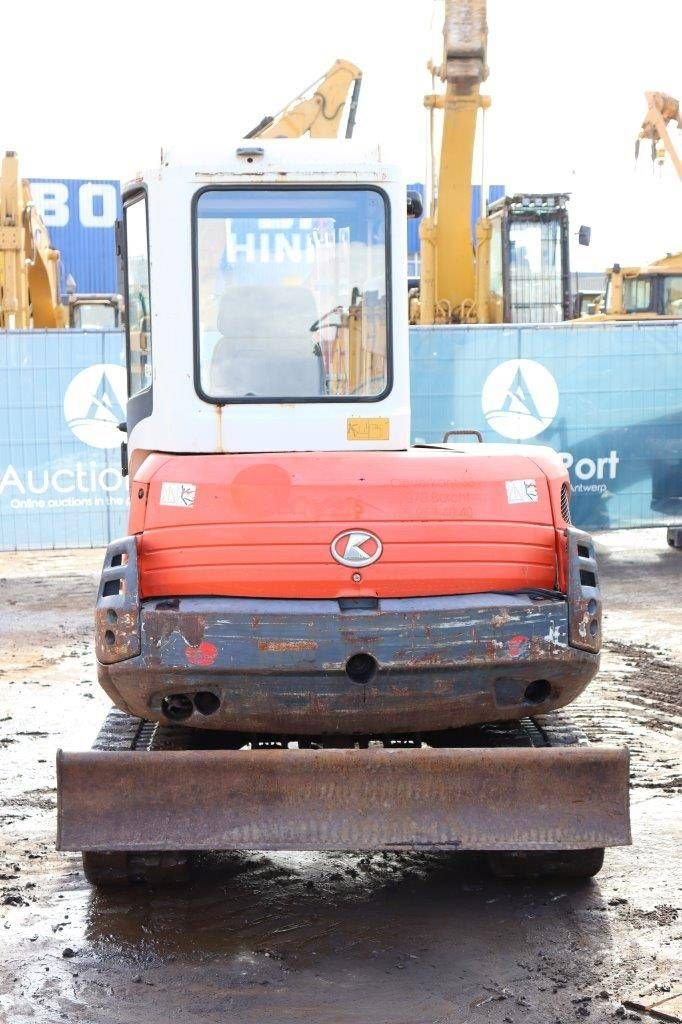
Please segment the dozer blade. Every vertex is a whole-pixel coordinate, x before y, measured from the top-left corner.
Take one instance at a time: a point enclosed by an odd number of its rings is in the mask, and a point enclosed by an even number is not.
[[[625,749],[574,746],[557,749],[433,749],[262,750],[102,751],[58,754],[58,848],[65,850],[118,851],[158,850],[356,850],[416,848],[479,850],[512,850],[579,849],[629,844],[628,754]]]

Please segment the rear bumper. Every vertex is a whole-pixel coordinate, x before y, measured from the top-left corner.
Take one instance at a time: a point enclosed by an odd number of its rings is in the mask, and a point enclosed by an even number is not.
[[[568,593],[483,593],[452,596],[369,600],[298,600],[250,598],[195,597],[139,599],[135,537],[117,541],[108,547],[96,609],[96,641],[99,681],[118,707],[143,719],[184,721],[192,726],[233,732],[298,736],[422,733],[520,717],[561,707],[576,698],[598,670],[601,635],[601,603],[591,538],[570,528],[567,539]],[[359,654],[365,660],[366,673],[350,669]]]
[[[547,850],[580,849],[629,844],[628,753],[623,749],[571,746],[555,749],[447,749],[251,750],[101,751],[58,754],[58,849],[113,851],[232,849],[349,850],[419,848],[475,850]]]
[[[599,654],[571,646],[570,606],[564,598],[480,594],[440,598],[380,600],[375,610],[340,609],[338,601],[268,601],[256,599],[200,598],[143,601],[139,608],[140,637],[139,654],[113,664],[99,664],[99,681],[117,706],[134,715],[159,721],[172,718],[169,698],[186,700],[182,721],[198,727],[257,734],[300,735],[332,734],[355,735],[427,732],[523,716],[564,706],[578,695],[598,671]],[[369,678],[352,676],[352,657],[368,654]]]

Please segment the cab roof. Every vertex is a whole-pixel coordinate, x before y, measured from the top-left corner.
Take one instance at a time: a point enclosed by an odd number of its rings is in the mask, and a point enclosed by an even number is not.
[[[213,146],[205,151],[177,148],[162,150],[160,167],[140,173],[125,185],[126,190],[145,181],[158,180],[162,177],[179,175],[187,180],[196,180],[203,183],[214,178],[244,176],[255,181],[265,177],[285,183],[288,177],[298,182],[338,176],[339,180],[380,181],[401,179],[397,169],[385,163],[382,147],[378,144],[368,145],[355,140],[297,139],[256,139],[236,139],[219,147]]]

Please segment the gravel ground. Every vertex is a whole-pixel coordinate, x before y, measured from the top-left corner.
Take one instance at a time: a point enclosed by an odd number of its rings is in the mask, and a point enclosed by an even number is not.
[[[409,855],[254,854],[205,856],[203,878],[180,891],[139,889],[111,894],[96,893],[85,882],[77,855],[55,853],[55,750],[88,747],[109,705],[95,683],[90,621],[102,552],[0,553],[0,631],[4,653],[0,668],[0,1018],[12,1023],[75,1021],[85,1024],[166,1024],[171,1021],[333,1024],[437,1024],[640,1020],[640,1015],[621,1004],[630,995],[680,984],[680,883],[681,813],[680,703],[682,554],[668,549],[662,529],[605,534],[600,539],[606,610],[606,651],[600,676],[574,706],[576,716],[593,741],[628,743],[633,757],[632,803],[635,846],[609,851],[603,872],[590,883],[502,883],[489,879],[476,856],[417,853]]]

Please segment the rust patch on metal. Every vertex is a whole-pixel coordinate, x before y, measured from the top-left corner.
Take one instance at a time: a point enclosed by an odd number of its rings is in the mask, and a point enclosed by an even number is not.
[[[369,634],[359,634],[356,630],[340,628],[339,633],[340,637],[347,643],[353,644],[356,648],[361,646],[370,647],[381,642],[383,636],[379,633]]]
[[[428,653],[424,653],[420,652],[416,654],[413,650],[401,649],[395,652],[401,668],[415,668],[419,669],[433,667],[438,667],[451,662],[451,657],[436,652]]]
[[[139,627],[139,617],[136,609],[127,611],[116,610],[109,607],[97,607],[95,614],[95,641],[97,659],[104,664],[116,663],[138,655],[140,650]],[[115,612],[115,619],[111,616]]]
[[[220,454],[224,451],[223,444],[223,420],[222,416],[223,412],[223,406],[216,404],[214,408],[216,416],[216,444],[217,450]]]
[[[197,648],[203,643],[206,624],[204,616],[184,611],[180,614],[175,610],[156,610],[145,613],[145,629],[151,644],[157,646],[175,634],[181,635],[187,646],[193,648]]]
[[[491,618],[490,622],[493,627],[501,627],[505,625],[509,622],[511,617],[508,610],[503,608]]]
[[[317,651],[317,642],[312,640],[260,640],[258,643],[258,650],[265,652],[275,652],[279,653],[288,652]]]
[[[485,657],[488,662],[493,662],[498,656],[498,648],[502,647],[498,641],[492,640],[486,641]]]
[[[543,647],[544,641],[540,636],[532,635],[524,635],[521,639],[521,651],[524,657],[530,662],[536,660],[539,656],[546,657],[545,652]],[[519,639],[515,637],[514,640]]]

